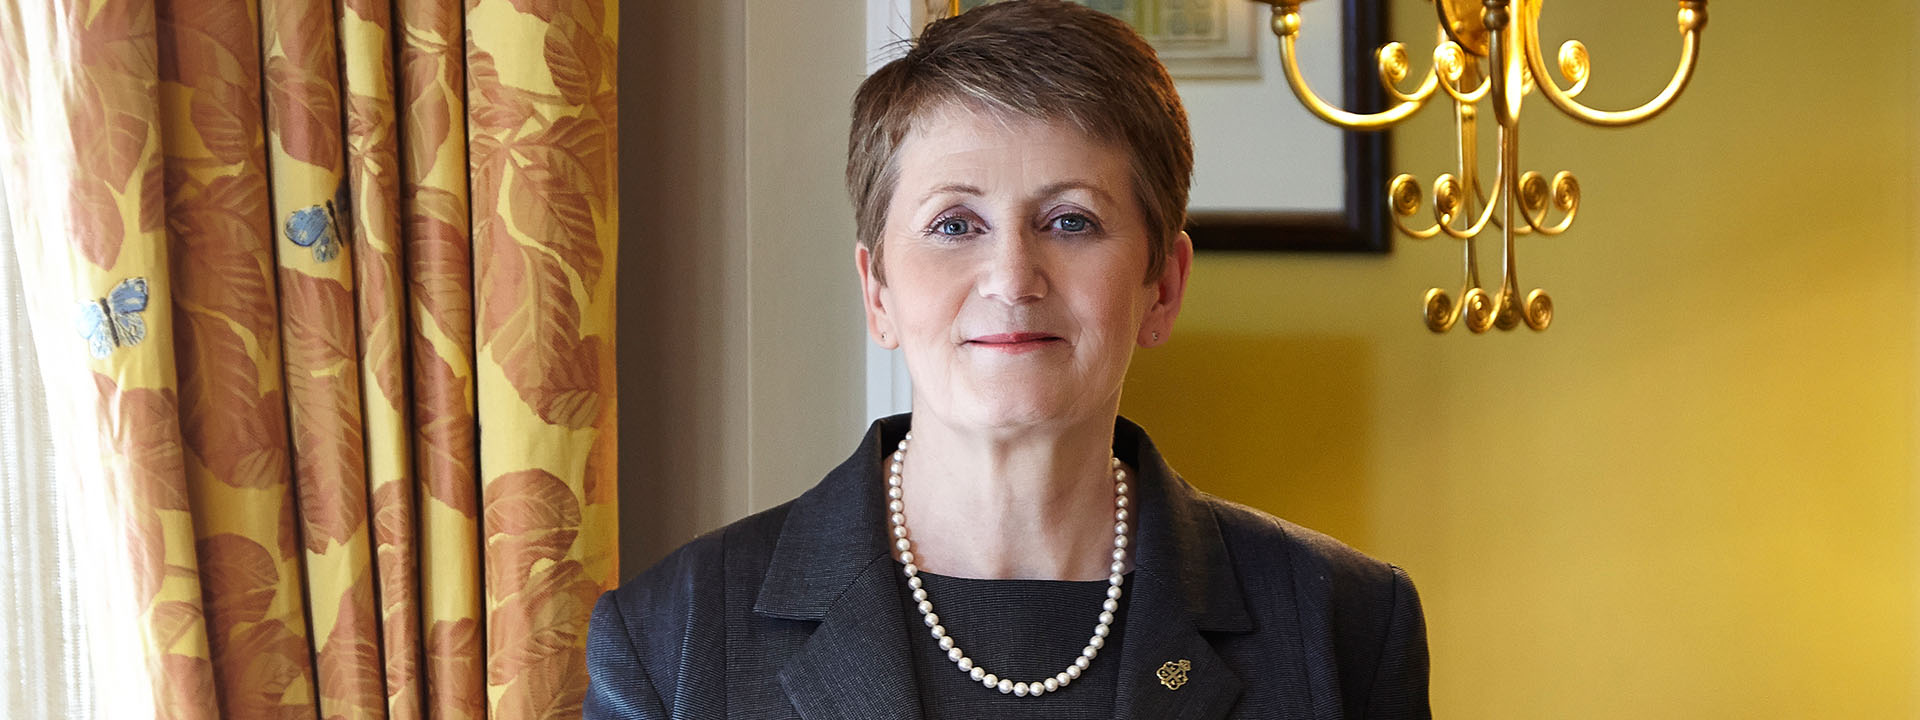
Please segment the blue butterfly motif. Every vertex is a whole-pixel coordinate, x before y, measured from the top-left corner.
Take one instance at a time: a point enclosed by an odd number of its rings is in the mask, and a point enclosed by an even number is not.
[[[315,261],[324,263],[333,260],[339,253],[341,237],[334,201],[330,200],[293,212],[286,222],[286,232],[291,242],[302,247],[310,247]]]
[[[140,313],[147,308],[149,298],[147,280],[142,277],[134,277],[121,282],[104,298],[81,304],[77,325],[78,332],[87,342],[90,353],[97,358],[105,358],[116,348],[139,344],[146,336],[146,325]]]

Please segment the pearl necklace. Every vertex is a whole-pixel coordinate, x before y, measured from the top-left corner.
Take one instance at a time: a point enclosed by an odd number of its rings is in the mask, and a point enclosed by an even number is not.
[[[1022,697],[1037,696],[1061,689],[1080,677],[1104,646],[1121,597],[1128,541],[1129,496],[1125,470],[1119,459],[1109,456],[1115,483],[1115,532],[1107,595],[1092,635],[1078,657],[1063,671],[1040,681],[1020,682],[1000,677],[979,665],[959,648],[941,624],[919,574],[905,522],[901,470],[911,436],[909,432],[892,455],[887,479],[891,530],[896,551],[913,598],[931,635],[959,670],[988,688]]]

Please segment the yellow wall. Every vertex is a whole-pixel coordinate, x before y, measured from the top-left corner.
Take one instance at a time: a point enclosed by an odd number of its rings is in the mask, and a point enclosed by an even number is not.
[[[1920,718],[1920,536],[1916,498],[1919,379],[1916,234],[1916,10],[1908,0],[1826,4],[1748,0],[1713,3],[1702,69],[1678,108],[1648,125],[1616,132],[1576,126],[1535,97],[1526,109],[1524,167],[1577,172],[1585,190],[1583,214],[1565,237],[1521,241],[1521,282],[1553,292],[1559,314],[1548,333],[1431,336],[1418,322],[1419,297],[1430,286],[1458,286],[1457,244],[1397,238],[1389,257],[1201,254],[1172,344],[1137,356],[1123,404],[1195,484],[1331,533],[1408,569],[1423,593],[1429,624],[1436,714],[1456,718]],[[1553,2],[1545,8],[1548,40],[1581,37],[1593,51],[1596,77],[1588,101],[1617,109],[1655,92],[1676,56],[1671,2]],[[1445,108],[1433,107],[1396,135],[1392,170],[1431,178],[1449,168]],[[1396,36],[1414,46],[1431,36],[1424,4],[1396,2]]]

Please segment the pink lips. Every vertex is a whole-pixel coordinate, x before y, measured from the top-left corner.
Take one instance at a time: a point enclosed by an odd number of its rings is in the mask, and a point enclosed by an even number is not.
[[[1003,333],[974,337],[966,343],[971,346],[1013,354],[1020,354],[1041,349],[1062,341],[1059,337],[1041,333]]]

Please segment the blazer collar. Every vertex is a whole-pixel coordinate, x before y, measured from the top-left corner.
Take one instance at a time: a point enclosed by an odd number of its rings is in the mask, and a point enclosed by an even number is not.
[[[879,711],[880,715],[919,717],[919,704],[909,654],[892,628],[905,627],[896,567],[888,553],[882,461],[911,425],[910,414],[876,420],[854,454],[794,502],[787,515],[756,600],[755,612],[764,616],[821,623],[800,653],[787,664],[780,677],[803,717],[864,716],[853,708]],[[1248,632],[1253,629],[1240,582],[1213,513],[1197,492],[1170,469],[1141,428],[1122,417],[1115,422],[1114,455],[1136,469],[1131,479],[1135,511],[1134,570],[1125,622],[1129,623],[1119,655],[1122,676],[1115,707],[1117,717],[1217,718],[1226,715],[1244,687],[1200,632]],[[1188,660],[1187,681],[1176,690],[1165,687],[1156,673],[1164,664]]]

